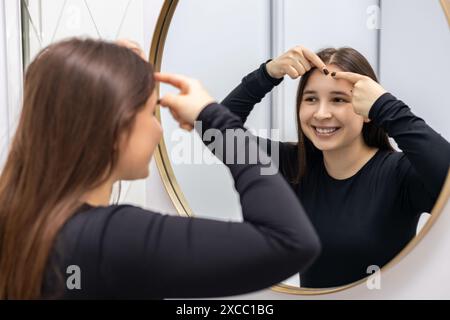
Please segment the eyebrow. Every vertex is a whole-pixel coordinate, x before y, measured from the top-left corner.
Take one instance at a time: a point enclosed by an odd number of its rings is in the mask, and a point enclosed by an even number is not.
[[[341,95],[349,96],[349,94],[343,91],[333,91],[331,92],[330,93],[330,94]]]
[[[343,91],[331,91],[330,94],[339,95],[350,96],[349,94]],[[306,92],[305,90],[303,94],[317,94],[317,91],[313,90],[307,90]]]

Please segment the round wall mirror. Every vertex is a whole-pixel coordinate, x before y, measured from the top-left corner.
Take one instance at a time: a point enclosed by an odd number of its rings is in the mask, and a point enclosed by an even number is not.
[[[382,85],[409,106],[414,113],[448,141],[450,137],[448,122],[450,112],[448,107],[446,70],[450,70],[450,42],[442,39],[448,39],[449,25],[446,16],[448,1],[321,0],[317,1],[297,0],[250,0],[245,2],[234,0],[207,2],[199,0],[182,1],[166,0],[163,6],[152,42],[151,59],[158,71],[185,74],[200,80],[218,101],[223,101],[239,85],[244,76],[256,70],[267,61],[298,45],[317,51],[324,48],[352,47],[367,59]],[[242,217],[238,194],[234,191],[232,179],[224,165],[214,159],[196,133],[183,132],[167,110],[161,108],[159,115],[165,133],[156,156],[157,164],[167,191],[180,215],[212,218],[231,221],[240,221]],[[440,195],[427,210],[414,215],[409,221],[414,227],[409,239],[385,254],[390,259],[381,265],[368,263],[358,277],[347,283],[323,282],[315,287],[302,285],[302,274],[295,275],[272,289],[281,292],[299,294],[321,294],[339,291],[363,282],[381,270],[386,270],[409,252],[426,233],[437,219],[450,194],[449,177]],[[259,136],[285,142],[298,143],[296,121],[296,92],[300,81],[285,77],[284,81],[270,92],[256,105],[245,123],[246,127]],[[360,221],[361,230],[357,226],[348,232],[335,232],[340,227],[319,230],[319,236],[334,234],[335,240],[341,247],[336,250],[342,254],[339,265],[325,267],[324,279],[333,278],[332,274],[346,273],[346,258],[357,259],[356,243],[365,241],[367,251],[379,251],[382,243],[388,248],[392,245],[392,226],[376,226],[374,220],[364,220],[365,211],[361,211],[351,219]],[[377,228],[376,244],[367,241],[364,228],[372,228]],[[317,222],[314,205],[308,205],[310,219]],[[161,85],[159,89],[161,96],[173,89]],[[395,150],[402,151],[393,139],[389,139]],[[395,213],[387,210],[377,214]],[[331,246],[329,238],[326,250]],[[403,23],[397,22],[400,15]],[[399,233],[403,232],[399,223]],[[443,176],[447,175],[448,165]]]

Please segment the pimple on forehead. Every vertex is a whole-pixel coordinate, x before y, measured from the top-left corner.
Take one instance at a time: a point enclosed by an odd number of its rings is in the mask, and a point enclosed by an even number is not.
[[[334,64],[327,64],[326,66],[330,73],[333,72],[338,72],[343,71],[343,70],[339,68],[339,67]]]
[[[339,80],[333,78],[329,75],[327,76],[318,70],[315,70],[311,75],[305,88],[305,91],[315,91],[319,92],[326,93],[334,91],[340,91],[349,92],[352,88],[351,84],[344,80],[339,79]],[[333,65],[329,65],[330,69],[328,70],[331,72],[335,72],[342,71],[341,69]]]

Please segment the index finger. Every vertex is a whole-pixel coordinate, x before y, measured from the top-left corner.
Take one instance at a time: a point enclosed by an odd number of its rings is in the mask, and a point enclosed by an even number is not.
[[[136,42],[132,40],[126,39],[118,39],[114,42],[118,45],[126,47],[131,48],[141,49],[140,45]]]
[[[132,40],[126,39],[119,39],[115,41],[115,45],[116,44],[120,46],[125,47],[133,51],[137,54],[142,58],[147,61],[148,60],[144,52],[139,43],[136,42]]]
[[[311,62],[318,68],[322,70],[327,67],[326,66],[324,62],[323,62],[319,56],[310,50],[306,48],[303,48],[303,52],[306,58]]]
[[[180,75],[176,74],[164,73],[155,73],[155,78],[157,81],[171,85],[179,89],[183,92],[184,92],[188,91],[189,87],[189,83],[190,79],[187,77]]]
[[[359,81],[365,78],[366,77],[360,74],[349,72],[336,72],[334,76],[332,76],[336,79],[343,79],[348,81],[354,84]]]

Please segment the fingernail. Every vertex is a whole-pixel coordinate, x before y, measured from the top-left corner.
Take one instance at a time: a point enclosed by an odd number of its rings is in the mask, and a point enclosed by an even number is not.
[[[323,71],[324,74],[327,75],[329,74],[329,72],[327,68],[324,68]]]
[[[331,75],[333,77],[337,76],[336,75],[336,72],[332,72]]]

